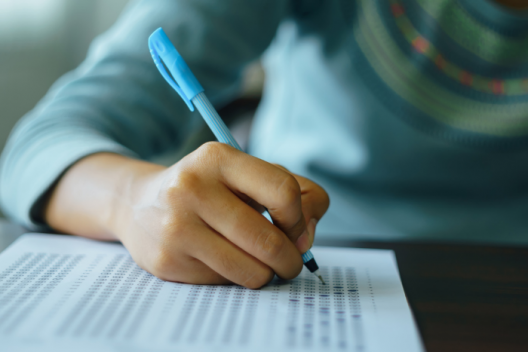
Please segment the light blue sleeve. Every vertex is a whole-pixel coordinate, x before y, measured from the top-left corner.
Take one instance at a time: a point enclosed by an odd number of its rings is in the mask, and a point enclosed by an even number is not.
[[[157,27],[163,27],[203,86],[214,105],[219,106],[234,98],[239,89],[241,73],[245,65],[259,56],[269,45],[280,22],[286,14],[288,0],[144,0],[132,2],[109,31],[94,41],[85,60],[79,67],[56,82],[42,101],[16,125],[2,154],[0,168],[0,203],[5,213],[12,219],[30,228],[37,229],[45,226],[40,219],[43,197],[50,188],[71,165],[85,156],[99,152],[112,152],[144,159],[148,159],[179,146],[200,122],[199,116],[191,114],[181,99],[161,77],[151,59],[147,44],[148,37]]]

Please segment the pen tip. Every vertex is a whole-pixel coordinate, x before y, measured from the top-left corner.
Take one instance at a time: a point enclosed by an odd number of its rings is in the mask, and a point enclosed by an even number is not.
[[[318,277],[321,281],[323,284],[324,285],[326,285],[325,281],[323,280],[322,276],[318,276]]]

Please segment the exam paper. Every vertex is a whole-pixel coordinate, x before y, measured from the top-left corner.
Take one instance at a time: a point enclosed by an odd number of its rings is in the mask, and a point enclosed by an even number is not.
[[[423,350],[400,280],[393,251],[315,247],[312,251],[318,262],[327,285],[323,285],[306,269],[294,280],[284,281],[277,278],[261,290],[250,290],[237,286],[189,285],[162,281],[139,268],[122,245],[66,236],[35,234],[23,236],[0,255],[0,351],[288,351],[400,351],[411,352]]]

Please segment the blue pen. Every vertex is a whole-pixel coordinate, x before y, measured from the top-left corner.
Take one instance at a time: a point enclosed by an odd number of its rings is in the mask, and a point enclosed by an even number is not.
[[[164,78],[181,97],[192,112],[196,107],[218,140],[218,141],[229,145],[241,151],[242,150],[204,93],[204,89],[193,74],[184,60],[178,52],[162,28],[158,28],[149,38],[148,42],[151,54],[156,66]],[[309,249],[302,257],[305,266],[325,284],[313,255]],[[269,214],[266,209],[263,215],[271,222],[273,222]],[[169,70],[173,77],[172,79],[165,67]]]

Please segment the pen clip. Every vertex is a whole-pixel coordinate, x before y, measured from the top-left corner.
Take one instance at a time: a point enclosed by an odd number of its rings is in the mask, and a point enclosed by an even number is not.
[[[194,106],[191,101],[195,97],[204,90],[195,77],[162,28],[158,28],[149,38],[148,43],[151,55],[157,68],[163,77],[180,96],[188,106],[191,111],[194,111]],[[173,76],[169,75],[169,71]]]
[[[187,105],[191,111],[194,111],[194,107],[190,100],[186,97],[182,90],[172,78],[168,73],[163,64],[155,48],[150,47],[150,51],[155,64],[162,76],[181,97]]]

